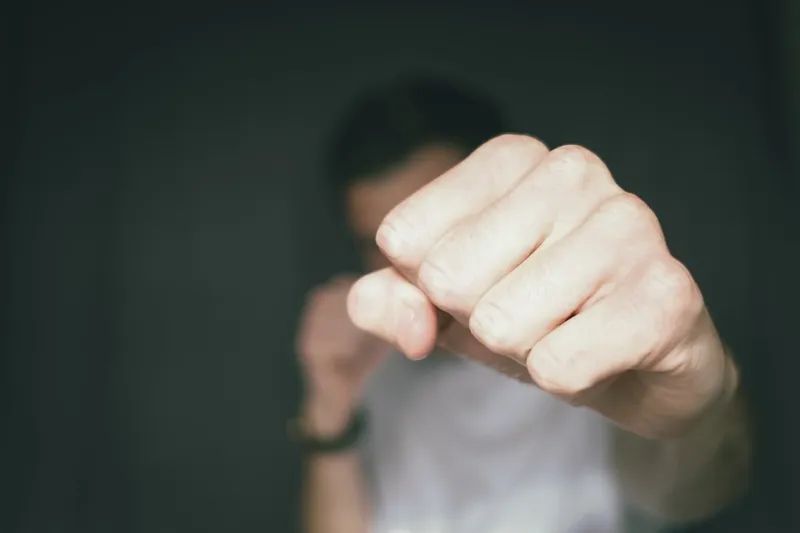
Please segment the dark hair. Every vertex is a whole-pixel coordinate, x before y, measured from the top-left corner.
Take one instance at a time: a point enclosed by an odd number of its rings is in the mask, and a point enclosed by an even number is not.
[[[326,161],[326,173],[338,198],[349,184],[376,174],[403,160],[415,150],[427,144],[438,142],[446,143],[464,149],[465,155],[490,138],[503,132],[504,127],[501,112],[491,101],[479,93],[444,80],[418,77],[399,81],[370,89],[355,100],[335,130]]]

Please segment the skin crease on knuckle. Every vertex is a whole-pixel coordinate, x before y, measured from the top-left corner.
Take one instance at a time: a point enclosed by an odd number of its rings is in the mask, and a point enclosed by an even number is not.
[[[516,327],[510,314],[494,301],[480,300],[469,319],[469,329],[473,336],[482,344],[494,352],[511,358],[523,365],[528,348],[522,344],[519,337],[516,333],[521,329]]]
[[[571,372],[568,364],[564,364],[565,360],[569,361],[570,357],[565,347],[553,347],[546,340],[536,345],[529,353],[526,364],[529,371],[535,383],[544,390],[561,398],[570,403],[577,402],[581,393],[589,389],[594,382],[592,375],[586,372]]]
[[[418,279],[419,286],[435,306],[457,317],[468,317],[474,304],[480,294],[474,294],[474,262],[465,260],[469,255],[473,255],[472,250],[466,250],[461,253],[441,242],[423,262],[419,270]]]
[[[566,145],[553,150],[542,163],[527,176],[517,187],[515,191],[530,204],[532,199],[537,199],[547,204],[552,212],[546,225],[550,229],[540,246],[545,248],[560,240],[582,224],[610,198],[619,194],[621,190],[611,176],[607,168],[598,157],[585,148],[574,145]],[[543,211],[540,207],[536,212]]]
[[[553,216],[552,199],[545,191],[529,189],[530,181],[523,180],[512,192],[496,201],[479,214],[467,218],[445,234],[427,255],[419,272],[419,282],[437,306],[464,316],[468,315],[480,299],[492,286],[524,261],[532,251],[538,249],[549,230]],[[491,262],[482,261],[485,258],[494,258]]]
[[[403,267],[414,268],[419,253],[414,244],[414,236],[418,234],[415,225],[409,222],[409,216],[403,212],[405,206],[401,205],[387,215],[381,224],[376,234],[376,242],[381,251],[395,263]]]
[[[496,198],[506,192],[511,185],[537,163],[547,151],[543,144],[534,138],[522,135],[506,134],[489,140],[478,148],[459,165],[464,173],[466,168],[475,167],[469,176],[460,175],[466,185],[476,176],[488,177],[493,185],[487,193],[491,197]],[[389,212],[381,223],[376,235],[376,241],[380,249],[396,264],[406,269],[413,270],[418,267],[426,250],[422,249],[417,243],[416,237],[428,231],[420,212],[420,199],[412,195]]]
[[[665,322],[670,322],[681,325],[678,338],[683,338],[689,334],[689,329],[699,323],[705,307],[702,295],[687,268],[677,260],[671,257],[666,257],[656,262],[649,275],[647,285],[652,298],[657,299],[663,314]]]
[[[420,267],[418,277],[418,285],[426,294],[434,305],[443,310],[453,313],[457,313],[461,310],[458,304],[458,296],[462,291],[461,287],[455,281],[451,269],[446,270],[439,265],[443,262],[435,253],[434,256],[425,259]]]
[[[684,361],[680,361],[676,356],[676,344],[684,341],[689,335],[691,329],[697,325],[704,308],[702,297],[688,272],[678,261],[667,255],[659,255],[644,265],[637,280],[632,282],[630,294],[625,300],[629,309],[624,315],[637,322],[638,326],[629,332],[631,344],[638,354],[636,366],[653,370],[672,372],[683,365]]]
[[[483,317],[486,309],[491,309],[491,304],[527,327],[508,328],[502,341],[495,341],[504,351],[519,355],[523,353],[548,332],[584,306],[594,295],[606,291],[618,269],[617,264],[625,263],[626,257],[607,253],[603,233],[598,231],[589,223],[551,247],[536,253],[486,293],[477,305],[472,326],[476,333],[482,336],[493,336],[486,333],[487,321]]]
[[[696,286],[685,268],[667,254],[657,254],[651,261],[646,275],[642,302],[635,304],[646,306],[642,311],[653,315],[654,310],[662,309],[652,325],[661,330],[663,338],[673,338],[667,333],[686,318],[695,316],[702,307]],[[556,359],[547,350],[552,348],[540,346],[532,351],[538,360],[529,360],[529,366],[532,376],[544,389],[567,399],[575,397],[593,384],[592,375],[585,372],[558,372],[559,367],[563,369],[565,363],[556,364]],[[624,193],[602,207],[613,226],[618,224],[632,233],[651,238],[654,233],[661,236],[657,221],[647,206],[635,196]],[[487,314],[482,302],[476,310],[477,319],[471,323],[473,331],[481,341],[503,353],[519,351],[507,334],[501,334],[504,328],[498,328],[497,307]],[[655,342],[655,334],[639,340],[644,349],[655,348],[646,345],[648,340]],[[488,321],[485,315],[493,315]]]
[[[509,325],[495,304],[490,312],[489,306],[471,303],[475,296],[467,294],[470,287],[469,278],[448,265],[451,261],[437,254],[440,248],[425,258],[419,271],[419,282],[436,306],[451,312],[469,315],[470,305],[475,307],[469,324],[473,334],[485,345],[496,352],[517,357],[524,352],[508,333]],[[629,240],[639,239],[663,241],[663,237],[656,217],[645,203],[633,194],[621,192],[600,203],[597,210],[606,220],[610,233],[627,234]],[[664,320],[679,319],[684,306],[674,305],[674,301],[694,303],[691,308],[697,308],[692,278],[661,258],[664,268],[657,267],[658,273],[649,275],[647,285],[663,286],[650,298],[654,305],[666,298],[673,298],[673,305],[667,305]],[[556,149],[547,156],[547,161],[562,180],[561,185],[570,188],[584,187],[590,172],[580,169],[588,165],[599,166],[608,179],[612,179],[602,162],[590,151],[577,145],[566,145]],[[509,134],[492,139],[475,152],[490,152],[494,172],[503,172],[509,165],[509,159],[518,158],[521,150],[527,151],[531,160],[545,149],[538,140],[522,135]],[[394,210],[384,221],[384,225],[400,233],[401,238],[383,249],[392,254],[393,259],[402,263],[404,258],[413,255],[407,245],[414,231],[401,210]],[[553,385],[562,394],[573,394],[579,391],[584,383]]]
[[[474,215],[459,223],[442,236],[427,254],[420,267],[418,275],[418,283],[437,307],[460,314],[469,312],[470,293],[474,287],[476,256],[482,252],[477,249],[482,241],[491,236],[486,234],[486,226],[477,226],[473,223],[481,215]]]
[[[577,145],[564,145],[553,150],[547,157],[543,166],[548,172],[540,172],[541,179],[549,186],[564,191],[569,191],[570,197],[582,192],[592,192],[601,197],[621,190],[614,180],[610,171],[603,161],[595,154],[587,148]]]
[[[590,176],[587,167],[587,150],[581,147],[573,145],[566,145],[551,151],[544,162],[543,167],[544,172],[539,173],[541,181],[546,181],[548,185],[557,188],[574,190],[582,188]]]
[[[461,295],[468,291],[468,284],[459,284],[460,278],[453,269],[447,268],[448,260],[438,261],[434,258],[423,258],[419,257],[423,251],[415,247],[413,238],[421,229],[415,227],[410,221],[408,202],[404,202],[389,213],[384,219],[378,232],[377,241],[381,249],[396,263],[403,267],[413,270],[416,266],[420,267],[419,280],[435,303],[445,309],[461,314],[468,312],[467,305]],[[493,181],[503,181],[502,185],[496,185],[501,190],[495,191],[495,196],[507,188],[510,174],[522,174],[536,163],[547,150],[539,140],[523,135],[507,134],[492,139],[477,149],[471,157],[483,158],[491,176],[503,176],[502,180],[493,177]]]
[[[630,192],[622,192],[607,199],[597,207],[596,215],[604,220],[610,229],[625,235],[630,239],[655,240],[663,243],[663,235],[657,217],[642,199]]]
[[[495,184],[503,190],[507,185],[507,176],[511,175],[513,177],[520,176],[531,168],[547,154],[548,149],[541,141],[531,136],[507,133],[491,139],[478,148],[473,154],[478,157],[485,158],[488,172],[487,173]]]

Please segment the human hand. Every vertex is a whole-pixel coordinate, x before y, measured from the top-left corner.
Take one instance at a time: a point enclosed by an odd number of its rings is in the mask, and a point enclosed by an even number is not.
[[[354,324],[400,347],[410,358],[422,357],[438,343],[512,373],[524,373],[543,389],[570,402],[591,407],[628,430],[646,437],[678,436],[711,409],[731,396],[739,383],[736,368],[725,351],[691,273],[669,253],[657,217],[642,200],[620,188],[602,161],[588,149],[567,145],[551,151],[530,136],[506,135],[490,140],[463,161],[392,209],[375,235],[378,245],[394,266],[360,278],[351,291],[347,306]]]
[[[341,275],[312,290],[309,294],[301,318],[296,343],[296,351],[300,358],[305,384],[305,396],[302,415],[312,431],[323,437],[340,433],[347,424],[355,409],[367,378],[390,348],[388,344],[355,326],[348,316],[346,306],[347,293],[357,277]]]

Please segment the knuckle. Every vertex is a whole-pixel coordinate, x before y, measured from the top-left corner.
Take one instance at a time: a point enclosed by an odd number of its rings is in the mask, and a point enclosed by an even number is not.
[[[517,159],[524,156],[533,157],[537,157],[542,153],[547,151],[547,147],[537,138],[527,135],[521,134],[505,133],[492,138],[483,144],[479,149],[487,152],[498,158],[509,158]]]
[[[511,356],[520,359],[526,351],[518,339],[508,313],[495,303],[488,301],[481,301],[476,306],[469,320],[469,329],[473,336],[482,344],[493,352],[503,355]]]
[[[602,159],[594,152],[588,148],[581,145],[573,144],[566,144],[560,146],[552,151],[551,153],[565,159],[569,159],[575,161],[580,161],[588,167],[600,169],[602,173],[610,177],[610,172]]]
[[[682,263],[671,257],[657,259],[651,264],[645,280],[645,291],[651,299],[656,299],[664,305],[664,310],[671,320],[678,314],[692,314],[699,313],[703,306],[702,297],[689,271]]]
[[[568,354],[556,354],[555,350],[544,341],[533,348],[528,359],[528,368],[532,378],[543,390],[560,398],[574,405],[579,405],[582,394],[592,387],[595,382],[594,377],[587,372],[579,371],[571,365]]]
[[[582,188],[588,179],[587,167],[592,158],[597,158],[587,149],[577,145],[564,145],[553,150],[548,156],[546,164],[547,173],[537,173],[537,180],[551,186],[563,188]]]
[[[468,314],[481,296],[476,290],[477,280],[481,273],[473,268],[476,249],[474,243],[490,237],[481,235],[482,228],[471,226],[468,231],[450,231],[434,248],[423,261],[418,274],[419,285],[435,305],[445,310]]]
[[[507,181],[507,179],[514,178],[531,167],[547,153],[548,149],[541,141],[531,136],[518,134],[511,134],[507,133],[494,137],[479,147],[475,152],[485,158],[493,175],[507,178],[499,181]]]
[[[552,185],[576,189],[586,189],[591,188],[599,191],[620,190],[612,176],[610,171],[601,158],[589,149],[583,146],[572,144],[560,146],[549,153],[546,167],[548,172],[546,180],[552,181]]]
[[[429,298],[436,306],[446,310],[461,310],[464,292],[463,284],[460,280],[461,276],[456,274],[457,270],[448,267],[448,262],[441,257],[434,257],[425,260],[421,266],[418,275],[419,284]]]
[[[648,231],[660,233],[660,226],[654,213],[642,199],[632,193],[624,192],[610,198],[601,204],[599,211],[600,216],[604,217],[613,225],[616,230],[626,230],[630,232]]]
[[[392,258],[401,262],[404,260],[409,260],[413,252],[413,248],[412,244],[415,240],[414,238],[417,233],[417,224],[410,221],[414,218],[404,211],[401,205],[401,209],[395,209],[388,214],[382,222],[376,234],[375,239],[376,243],[383,253]]]
[[[551,152],[553,156],[579,160],[588,162],[589,161],[598,159],[598,157],[589,149],[580,145],[574,144],[566,144],[558,147]]]
[[[609,199],[605,204],[606,213],[611,216],[627,222],[637,222],[649,216],[650,211],[648,206],[639,197],[632,193],[624,192]]]
[[[689,295],[691,293],[693,281],[687,269],[675,259],[669,258],[658,258],[651,263],[647,278],[648,289],[651,294],[657,295],[674,295],[682,297]]]

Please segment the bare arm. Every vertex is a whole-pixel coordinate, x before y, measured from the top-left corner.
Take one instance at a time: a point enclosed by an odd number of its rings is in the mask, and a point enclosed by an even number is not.
[[[669,250],[657,216],[643,200],[622,189],[599,157],[584,147],[569,145],[550,150],[535,138],[506,134],[488,141],[457,165],[392,209],[378,228],[376,241],[393,266],[362,277],[350,290],[349,314],[357,325],[395,344],[411,358],[423,358],[436,344],[472,346],[463,353],[504,372],[512,360],[525,370],[508,372],[515,377],[527,376],[545,391],[572,404],[586,406],[605,416],[631,435],[620,434],[618,445],[621,472],[631,500],[658,515],[687,520],[707,515],[744,487],[748,442],[735,367],[726,352],[693,275]]]
[[[305,400],[301,415],[302,433],[317,440],[332,440],[344,433],[359,403],[366,379],[382,361],[388,351],[388,345],[359,330],[351,323],[346,311],[346,297],[353,279],[341,276],[313,290],[309,295],[301,320],[296,349],[300,359],[305,384]],[[340,451],[311,453],[306,462],[303,486],[302,509],[304,528],[308,533],[364,533],[368,530],[369,518],[368,496],[358,455],[354,448]]]
[[[303,514],[304,530],[309,533],[367,533],[369,520],[368,501],[359,457],[355,449],[342,452],[310,455],[305,464],[305,470],[303,492]],[[336,435],[342,431],[347,422],[340,416],[333,416],[318,409],[315,417],[307,408],[305,417],[321,437]]]
[[[731,369],[731,392],[689,432],[677,438],[660,440],[646,439],[622,430],[615,431],[615,459],[627,501],[649,514],[666,521],[675,522],[693,521],[709,516],[740,495],[746,489],[751,457],[751,437],[746,405],[735,370]]]

